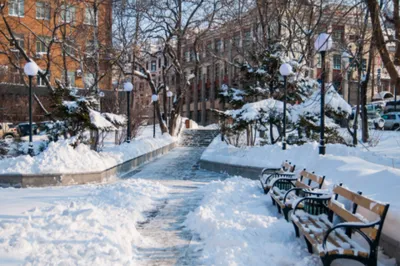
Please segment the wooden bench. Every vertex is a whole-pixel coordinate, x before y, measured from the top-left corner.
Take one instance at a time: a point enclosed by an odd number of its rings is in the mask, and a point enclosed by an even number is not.
[[[356,193],[339,185],[334,188],[332,197],[305,197],[297,202],[292,214],[292,222],[295,228],[296,236],[299,237],[299,231],[303,234],[310,254],[313,250],[318,253],[321,258],[324,265],[326,266],[331,264],[333,260],[341,258],[357,260],[365,265],[372,266],[377,266],[377,259],[378,245],[384,222],[389,206],[389,204],[380,203],[363,196],[361,192]],[[369,246],[365,247],[351,237],[355,233],[359,234]],[[338,202],[338,197],[342,198],[352,205],[348,210],[343,203]],[[375,217],[367,219],[358,213],[359,207],[368,213],[368,217]],[[300,205],[304,205],[302,209],[297,208]],[[338,223],[337,224],[336,220],[344,221]]]
[[[292,173],[295,171],[295,165],[293,165],[289,162],[287,160],[282,163],[282,164],[280,168],[265,168],[261,171],[260,178],[260,182],[265,194],[268,194],[269,191],[271,186],[272,181],[275,179],[283,177],[291,177],[295,174]]]
[[[313,192],[314,189],[321,189],[326,176],[318,176],[313,173],[308,172],[304,168],[298,175],[298,177],[293,176],[288,178],[288,177],[279,178],[273,181],[271,185],[270,193],[273,205],[277,205],[278,211],[280,213],[283,211],[286,220],[289,221],[289,213],[292,209],[292,203],[298,199],[303,197],[312,195],[317,196],[323,195],[325,192]]]

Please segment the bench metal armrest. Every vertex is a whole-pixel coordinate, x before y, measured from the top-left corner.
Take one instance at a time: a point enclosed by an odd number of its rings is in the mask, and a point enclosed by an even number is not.
[[[323,241],[322,246],[325,251],[326,247],[326,243],[330,233],[334,231],[339,228],[351,228],[351,229],[356,231],[366,240],[370,247],[370,255],[373,251],[374,247],[372,240],[360,229],[373,227],[381,222],[380,220],[377,221],[369,223],[362,223],[346,222],[340,223],[333,227],[328,230],[325,235]]]
[[[302,188],[295,187],[290,189],[285,193],[283,201],[284,205],[285,203],[287,198],[290,193],[296,191],[301,191],[305,189]]]
[[[330,200],[332,196],[333,195],[327,194],[326,195],[322,195],[318,197],[314,196],[306,197],[302,198],[299,200],[298,200],[296,204],[293,208],[293,214],[295,214],[295,212],[301,202],[309,200],[319,201],[323,201]]]
[[[286,177],[287,178],[294,177],[295,175],[296,174],[288,173],[272,173],[270,174],[269,174],[264,183],[264,184],[268,184],[272,178],[276,177],[277,178],[282,178]],[[260,181],[262,182],[262,176],[263,178],[262,174],[260,177]]]

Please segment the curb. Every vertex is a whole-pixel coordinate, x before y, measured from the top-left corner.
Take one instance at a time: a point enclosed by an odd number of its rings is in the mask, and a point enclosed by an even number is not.
[[[9,186],[22,188],[33,187],[60,186],[94,183],[101,183],[112,177],[118,176],[155,158],[168,152],[176,147],[177,143],[175,142],[150,152],[139,156],[102,171],[78,173],[60,173],[52,174],[54,173],[42,174],[18,174],[0,175],[0,184],[4,186]]]

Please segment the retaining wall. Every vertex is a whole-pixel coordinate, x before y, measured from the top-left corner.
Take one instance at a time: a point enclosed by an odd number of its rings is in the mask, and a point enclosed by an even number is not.
[[[26,188],[27,187],[61,186],[78,184],[97,183],[102,182],[112,177],[119,176],[142,164],[170,151],[171,150],[176,147],[177,143],[172,143],[151,152],[142,155],[105,170],[96,172],[75,173],[39,174],[20,174],[0,175],[0,183],[4,186],[10,186]]]
[[[228,173],[230,175],[239,175],[250,179],[257,180],[259,179],[259,176],[263,168],[257,167],[241,166],[223,163],[217,162],[213,162],[204,160],[200,160],[200,168],[211,171]],[[384,253],[395,259],[400,266],[400,241],[394,239],[389,236],[382,234],[380,240],[380,246],[384,249]]]

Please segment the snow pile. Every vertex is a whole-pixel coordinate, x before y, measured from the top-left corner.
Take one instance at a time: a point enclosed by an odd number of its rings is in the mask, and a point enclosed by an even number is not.
[[[74,140],[63,140],[56,142],[51,142],[46,150],[35,157],[31,157],[27,155],[0,160],[0,174],[15,174],[62,173],[72,173],[87,172],[102,171],[131,159],[152,151],[172,143],[176,140],[167,133],[157,138],[147,137],[134,139],[129,143],[124,143],[118,146],[107,147],[101,152],[92,151],[88,145],[81,144],[74,148],[70,145]]]
[[[201,188],[204,197],[200,205],[195,211],[188,214],[185,224],[188,228],[199,234],[203,242],[202,265],[250,265],[254,266],[263,265],[295,265],[300,266],[321,265],[319,257],[309,254],[303,238],[296,238],[292,224],[287,222],[278,214],[269,197],[261,192],[258,181],[236,177],[225,180],[213,182]],[[388,259],[379,253],[379,265],[395,265],[394,259]],[[348,261],[344,261],[343,265],[347,265]]]
[[[201,159],[209,161],[243,166],[266,167],[278,167],[284,160],[288,160],[296,165],[296,169],[299,171],[305,168],[318,174],[326,176],[324,186],[331,189],[334,184],[342,183],[347,187],[355,191],[362,191],[365,196],[369,197],[382,202],[389,202],[390,206],[388,215],[385,221],[384,233],[400,240],[400,232],[396,229],[400,224],[400,194],[397,192],[400,185],[400,169],[393,168],[393,159],[371,152],[365,151],[361,147],[353,148],[338,144],[328,144],[326,149],[327,151],[325,157],[318,154],[318,143],[311,143],[300,146],[289,146],[284,152],[279,145],[268,145],[260,147],[249,147],[240,149],[222,142],[217,136],[202,155]],[[400,151],[398,154],[400,159]]]
[[[145,219],[143,212],[152,209],[156,199],[166,196],[168,189],[160,184],[143,180],[126,181],[102,186],[85,186],[69,189],[53,188],[20,190],[25,193],[35,191],[41,194],[51,195],[55,191],[59,192],[59,199],[66,193],[72,193],[71,198],[53,201],[51,205],[32,209],[18,215],[8,215],[6,219],[0,219],[0,226],[2,232],[0,236],[0,250],[1,264],[36,265],[129,265],[135,264],[138,244],[147,242],[137,231],[136,223]],[[2,193],[8,194],[12,189],[3,189]],[[80,190],[81,195],[76,197],[76,190]],[[21,191],[15,191],[17,195]],[[81,192],[86,190],[86,194]]]
[[[202,265],[250,265],[254,266],[261,265],[320,265],[319,258],[308,255],[305,245],[299,244],[295,237],[293,227],[282,218],[275,217],[276,210],[265,207],[272,204],[268,196],[261,193],[258,182],[236,177],[222,181],[216,181],[202,188],[204,197],[198,208],[193,212],[189,213],[185,222],[187,227],[199,234],[204,243],[202,258]]]

